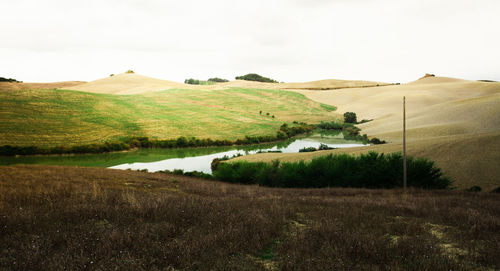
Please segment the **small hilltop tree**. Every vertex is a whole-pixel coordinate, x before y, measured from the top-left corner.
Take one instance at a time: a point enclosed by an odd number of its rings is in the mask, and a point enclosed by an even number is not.
[[[357,118],[356,113],[352,112],[348,112],[344,113],[344,122],[347,123],[357,123]]]

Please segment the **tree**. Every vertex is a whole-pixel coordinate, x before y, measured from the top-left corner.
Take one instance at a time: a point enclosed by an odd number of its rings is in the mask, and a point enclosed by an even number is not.
[[[250,73],[242,76],[238,76],[234,78],[237,80],[241,80],[254,81],[263,82],[274,83],[278,83],[277,81],[254,73]]]
[[[344,113],[344,122],[347,123],[357,123],[357,118],[356,113],[352,112],[348,112]]]
[[[229,80],[225,79],[223,79],[216,77],[214,78],[209,78],[208,81],[211,82],[221,83],[225,82],[229,82]]]

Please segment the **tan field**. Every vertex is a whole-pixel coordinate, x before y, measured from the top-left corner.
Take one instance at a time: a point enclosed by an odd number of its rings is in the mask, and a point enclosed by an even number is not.
[[[87,83],[83,81],[65,81],[65,82],[43,83],[28,83],[6,82],[0,82],[0,91],[14,90],[27,89],[44,89],[63,88],[67,88]]]
[[[323,91],[303,90],[296,90],[313,100],[337,106],[340,114],[349,111],[357,112],[358,119],[375,119],[359,126],[363,133],[389,141],[389,144],[383,145],[312,153],[286,154],[260,154],[237,159],[253,161],[270,161],[274,159],[293,161],[305,159],[331,152],[336,153],[346,152],[359,153],[374,150],[381,152],[402,151],[402,97],[407,96],[407,129],[408,151],[410,155],[426,157],[436,161],[446,174],[454,179],[458,188],[467,188],[473,185],[479,185],[488,190],[500,186],[500,170],[498,166],[500,159],[500,83],[477,82],[443,77],[428,77],[407,84],[366,88],[355,88]]]
[[[387,85],[387,83],[366,81],[338,80],[331,79],[301,83],[267,83],[239,80],[211,85],[192,85],[153,78],[133,73],[123,73],[86,83],[68,87],[64,86],[59,87],[66,89],[97,93],[114,94],[136,94],[172,89],[188,89],[211,90],[221,90],[233,87],[240,88],[267,89],[332,89],[362,87],[371,87],[379,85]]]
[[[157,91],[176,88],[177,89],[184,89],[186,85],[181,83],[153,78],[132,73],[124,73],[100,79],[83,84],[71,87],[65,89],[97,93],[112,94],[137,94],[147,92]]]

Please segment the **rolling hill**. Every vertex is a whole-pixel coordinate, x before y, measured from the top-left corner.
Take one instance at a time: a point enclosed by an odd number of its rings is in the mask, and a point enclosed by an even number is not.
[[[284,89],[334,89],[356,87],[370,87],[380,85],[388,85],[386,83],[366,81],[338,80],[331,79],[301,83],[267,83],[241,80],[237,80],[223,83],[219,83],[212,85],[193,85],[158,79],[145,76],[133,73],[123,73],[90,82],[73,86],[60,88],[96,93],[111,94],[123,94],[121,95],[138,94],[173,89],[219,90],[224,90],[232,88],[273,89],[273,90]]]
[[[404,85],[381,86],[374,88],[354,88],[322,91],[302,90],[297,91],[316,101],[337,106],[339,113],[350,111],[356,112],[359,119],[375,119],[372,121],[358,126],[371,137],[377,137],[387,140],[390,144],[341,150],[325,151],[309,154],[261,154],[237,158],[237,160],[266,161],[277,159],[288,161],[295,161],[329,153],[357,153],[375,150],[381,152],[402,151],[402,97],[407,96],[407,137],[409,154],[429,158],[437,162],[447,175],[455,179],[457,187],[466,188],[476,184],[490,190],[500,185],[498,161],[500,161],[500,83],[492,82],[481,82],[442,77],[427,77]]]
[[[182,136],[191,137],[234,140],[245,136],[274,135],[283,122],[301,121],[312,123],[334,118],[338,115],[332,111],[336,108],[309,100],[302,94],[279,90],[263,90],[231,88],[223,90],[181,90],[175,89],[131,95],[119,95],[94,93],[71,90],[50,89],[30,90],[13,90],[0,92],[0,145],[28,146],[33,145],[46,147],[80,145],[117,140],[131,136],[146,136],[159,139],[170,139]]]

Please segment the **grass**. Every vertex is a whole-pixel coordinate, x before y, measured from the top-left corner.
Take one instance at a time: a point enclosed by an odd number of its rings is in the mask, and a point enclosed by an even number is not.
[[[312,123],[337,117],[330,108],[306,98],[301,94],[277,90],[264,90],[232,88],[228,90],[170,90],[139,95],[116,95],[98,94],[66,90],[16,90],[0,92],[0,145],[26,146],[31,145],[45,147],[81,145],[119,140],[129,136],[146,136],[158,139],[170,139],[182,136],[191,137],[234,140],[245,136],[274,135],[283,122],[301,121]],[[266,116],[267,111],[276,118]]]
[[[412,190],[405,196],[398,190],[338,189],[281,189],[236,185],[165,174],[90,168],[43,166],[10,166],[0,168],[0,269],[27,270],[31,269],[62,270],[96,269],[175,270],[309,270],[313,267],[317,270],[488,270],[500,268],[498,256],[500,252],[500,197],[497,193]]]

